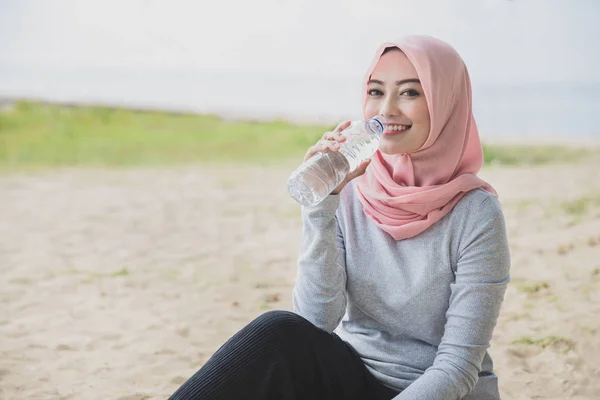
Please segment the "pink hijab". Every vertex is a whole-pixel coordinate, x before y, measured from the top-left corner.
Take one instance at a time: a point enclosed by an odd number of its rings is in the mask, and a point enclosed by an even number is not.
[[[393,43],[384,43],[378,49],[363,83],[363,107],[366,102],[366,86],[371,74],[385,49],[389,47],[398,47],[414,65],[422,85],[429,109],[431,126],[429,136],[423,146],[414,153],[391,155],[376,152],[365,174],[356,179],[356,188],[365,213],[378,226],[397,240],[414,237],[448,214],[466,193],[479,187],[496,195],[494,189],[487,183],[476,176],[483,163],[483,154],[478,132],[472,113],[472,101],[470,80],[465,64],[457,52],[446,42],[427,36],[409,36]]]

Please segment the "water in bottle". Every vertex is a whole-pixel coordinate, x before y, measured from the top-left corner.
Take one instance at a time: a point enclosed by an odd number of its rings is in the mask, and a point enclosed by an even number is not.
[[[364,161],[372,156],[378,148],[381,135],[384,129],[385,121],[380,117],[375,117],[365,121],[355,121],[341,133],[348,138],[341,143],[339,151],[333,151],[319,152],[305,162],[291,174],[288,180],[288,190],[291,196],[299,203],[304,206],[313,206],[318,204],[326,198],[345,178],[347,174],[353,171]]]

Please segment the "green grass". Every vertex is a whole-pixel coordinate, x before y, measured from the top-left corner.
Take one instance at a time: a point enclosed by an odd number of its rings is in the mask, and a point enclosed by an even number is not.
[[[576,199],[562,203],[561,206],[565,213],[566,213],[570,216],[576,217],[580,217],[588,214],[591,210],[600,208],[600,192],[598,193],[591,193]]]
[[[55,105],[46,105],[22,102],[17,104],[11,111],[0,114],[0,166],[4,168],[50,166],[120,166],[185,164],[203,162],[273,162],[301,156],[329,127],[321,126],[300,126],[281,121],[263,122],[229,122],[213,115],[169,114],[158,112],[139,112],[127,110],[92,107],[73,108]]]
[[[316,142],[324,132],[334,127],[323,125],[300,125],[278,120],[267,122],[239,121],[227,121],[215,115],[173,114],[161,112],[138,111],[100,107],[75,107],[27,102],[20,102],[8,109],[0,112],[0,169],[15,169],[45,167],[80,166],[99,166],[116,167],[146,165],[168,165],[223,162],[228,163],[272,163],[301,158],[308,148]],[[503,164],[539,164],[553,162],[572,162],[589,155],[591,150],[580,150],[555,147],[484,146],[486,163]]]
[[[486,164],[498,165],[541,165],[555,163],[572,163],[587,159],[600,154],[599,149],[591,149],[568,147],[555,145],[535,146],[526,145],[520,146],[495,145],[493,146],[484,146],[484,157]]]
[[[547,282],[534,282],[536,283],[524,284],[526,283],[518,284],[516,286],[517,290],[527,293],[536,293],[540,291],[541,290],[550,288]]]
[[[563,337],[555,336],[548,336],[536,339],[529,337],[523,337],[519,339],[512,342],[513,345],[532,345],[539,346],[545,348],[549,346],[556,345],[563,347],[567,351],[573,348],[574,343],[571,339]]]

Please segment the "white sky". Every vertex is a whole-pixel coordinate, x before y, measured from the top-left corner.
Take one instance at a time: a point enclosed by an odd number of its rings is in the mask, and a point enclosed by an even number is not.
[[[474,81],[494,83],[516,81],[555,81],[600,82],[600,0],[262,0],[0,0],[0,65],[40,68],[61,68],[119,66],[137,68],[216,70],[362,76],[378,43],[409,33],[426,33],[447,40],[457,48],[467,63]]]

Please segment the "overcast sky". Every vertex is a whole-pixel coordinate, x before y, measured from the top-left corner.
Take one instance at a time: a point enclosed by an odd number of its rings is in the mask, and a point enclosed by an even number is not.
[[[538,81],[555,81],[600,82],[600,0],[257,0],[0,0],[0,66],[43,68],[101,67],[112,66],[139,68],[282,72],[329,75],[362,76],[377,45],[381,42],[409,33],[425,33],[447,40],[457,48],[466,61],[474,80],[484,83]]]

